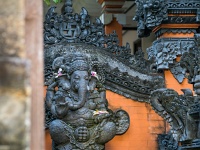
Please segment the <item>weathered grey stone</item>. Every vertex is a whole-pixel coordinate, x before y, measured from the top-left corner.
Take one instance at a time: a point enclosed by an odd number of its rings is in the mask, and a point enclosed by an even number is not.
[[[11,57],[13,58],[5,57],[4,58],[0,58],[0,87],[3,88],[10,88],[18,90],[22,90],[24,91],[28,83],[27,73],[28,71],[28,62],[25,60],[17,58]]]
[[[26,57],[25,42],[25,0],[11,0],[7,1],[3,1],[0,6],[0,69],[0,150],[23,150],[29,148],[30,144],[30,100],[31,90],[29,82],[30,78],[28,74],[30,72],[29,61]]]
[[[25,16],[24,9],[25,9],[24,5],[25,1],[23,0],[17,0],[19,1],[14,0],[10,0],[8,1],[3,1],[0,6],[0,40],[0,46],[1,48],[0,53],[0,57],[3,56],[12,56],[25,57],[25,53],[24,49],[25,39]]]
[[[22,93],[16,92],[13,91],[12,94],[2,94],[2,92],[4,93],[5,91],[0,91],[1,96],[0,99],[0,145],[6,145],[9,147],[15,146],[15,148],[17,147],[21,148],[21,149],[25,147],[26,136],[25,134],[27,129],[25,124],[26,108],[26,95],[25,97]]]
[[[0,149],[14,149],[19,150],[24,149],[29,145],[28,138],[29,134],[28,134],[30,118],[29,114],[30,108],[29,109],[30,97],[30,90],[27,73],[28,65],[27,61],[19,58],[15,58],[13,57],[9,58],[5,57],[6,58],[0,58],[0,115],[0,145]]]

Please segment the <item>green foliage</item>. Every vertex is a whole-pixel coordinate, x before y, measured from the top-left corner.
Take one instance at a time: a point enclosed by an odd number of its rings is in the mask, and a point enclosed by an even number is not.
[[[44,1],[47,5],[51,5],[51,1],[52,1],[56,4],[61,3],[63,1],[61,0],[44,0]]]

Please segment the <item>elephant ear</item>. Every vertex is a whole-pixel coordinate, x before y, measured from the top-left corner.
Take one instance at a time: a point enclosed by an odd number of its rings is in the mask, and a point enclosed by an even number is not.
[[[59,69],[63,64],[64,66],[64,57],[58,57],[53,61],[52,65],[52,69],[55,70]]]
[[[92,61],[91,64],[91,71],[95,71],[97,73],[98,81],[102,83],[106,82],[105,81],[105,76],[102,65],[97,61]]]
[[[115,110],[114,114],[116,126],[116,134],[119,135],[124,134],[128,129],[130,125],[130,118],[127,112],[121,109],[120,109],[116,111]]]

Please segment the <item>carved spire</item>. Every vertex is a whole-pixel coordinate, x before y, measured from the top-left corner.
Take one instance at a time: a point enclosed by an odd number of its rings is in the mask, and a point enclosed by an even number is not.
[[[66,1],[63,7],[62,6],[62,10],[61,10],[63,14],[72,14],[73,12],[72,4],[72,0],[66,0]]]

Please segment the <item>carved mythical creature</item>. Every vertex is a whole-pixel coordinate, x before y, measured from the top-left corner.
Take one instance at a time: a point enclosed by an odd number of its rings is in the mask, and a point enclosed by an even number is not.
[[[125,111],[121,110],[114,112],[108,108],[108,103],[105,96],[105,88],[103,87],[100,66],[97,61],[90,61],[88,57],[80,53],[77,53],[70,55],[56,58],[53,62],[52,68],[57,72],[53,75],[54,81],[47,87],[46,102],[47,106],[53,115],[55,119],[49,123],[49,128],[50,132],[53,142],[53,149],[58,150],[70,150],[74,149],[95,150],[100,150],[104,149],[104,144],[113,138],[117,134],[122,134],[128,129],[129,125],[129,116]]]
[[[167,89],[164,88],[153,91],[152,93],[150,102],[153,108],[157,113],[167,121],[170,123],[171,127],[171,131],[175,140],[180,141],[191,140],[196,138],[197,136],[197,129],[198,131],[197,125],[195,121],[189,114],[190,106],[195,103],[194,102],[194,97],[192,96],[192,92],[188,89],[183,89],[184,95],[180,95],[175,91],[171,89]]]
[[[161,22],[168,19],[167,14],[167,9],[166,4],[164,0],[136,0],[137,9],[136,12],[136,16],[132,19],[138,22],[138,26],[137,24],[138,30],[137,29],[139,38],[140,37],[144,37],[149,36],[153,28],[161,24]]]

